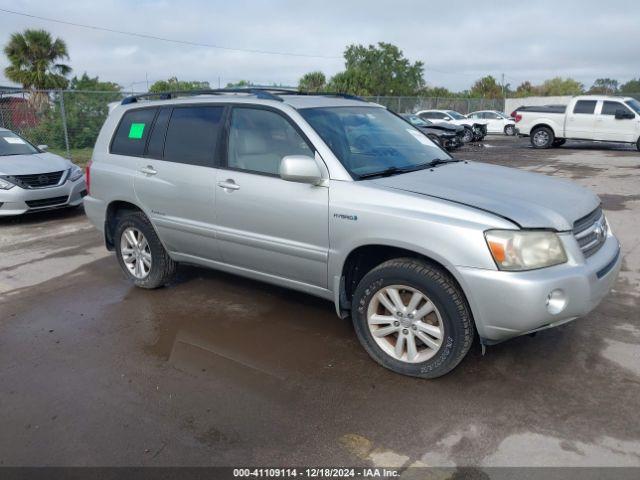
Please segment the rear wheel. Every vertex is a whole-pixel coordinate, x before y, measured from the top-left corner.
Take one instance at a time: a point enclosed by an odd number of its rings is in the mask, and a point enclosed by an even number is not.
[[[136,286],[149,289],[157,288],[168,283],[175,271],[176,264],[169,256],[148,219],[142,212],[132,212],[121,217],[116,226],[114,238],[117,258],[122,269],[128,277]]]
[[[383,366],[397,373],[425,378],[435,378],[443,375],[455,368],[468,352],[472,343],[474,332],[470,312],[463,294],[456,283],[449,274],[440,268],[423,261],[411,258],[400,258],[387,261],[370,271],[360,282],[353,297],[352,317],[356,333],[362,345],[373,359]]]
[[[504,131],[505,135],[510,136],[514,136],[515,134],[515,126],[513,125],[506,125],[504,129]]]
[[[531,144],[534,148],[543,149],[550,148],[555,140],[553,132],[550,128],[546,127],[537,127],[531,134]]]
[[[636,143],[637,150],[640,151],[640,137]]]

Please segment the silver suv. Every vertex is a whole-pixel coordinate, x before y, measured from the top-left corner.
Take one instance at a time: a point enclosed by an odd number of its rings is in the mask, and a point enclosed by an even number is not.
[[[477,331],[482,346],[562,324],[592,311],[607,293],[621,268],[620,246],[607,224],[596,195],[570,182],[492,165],[455,160],[403,119],[380,106],[350,96],[305,94],[274,90],[210,91],[191,96],[129,97],[113,109],[101,130],[87,175],[89,192],[84,207],[92,222],[103,231],[107,247],[115,252],[123,271],[138,287],[153,288],[168,284],[178,262],[201,265],[295,289],[333,301],[339,317],[351,316],[358,339],[373,359],[395,372],[432,379],[451,371],[466,355]]]

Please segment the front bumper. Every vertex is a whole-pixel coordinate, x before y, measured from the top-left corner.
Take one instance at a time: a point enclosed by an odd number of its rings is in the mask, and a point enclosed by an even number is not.
[[[495,343],[517,336],[560,325],[585,315],[595,308],[607,294],[616,280],[622,261],[620,246],[615,236],[610,234],[600,250],[588,259],[584,258],[571,234],[562,234],[562,239],[570,261],[562,265],[525,272],[515,272],[459,267],[461,281],[469,299],[479,334],[484,343]],[[553,291],[555,300],[548,302],[549,296]],[[562,310],[557,311],[561,299]]]
[[[76,206],[80,205],[86,192],[86,186],[84,177],[72,182],[68,180],[63,184],[58,186],[43,188],[27,189],[16,186],[8,190],[0,190],[0,216],[9,216],[52,209]]]

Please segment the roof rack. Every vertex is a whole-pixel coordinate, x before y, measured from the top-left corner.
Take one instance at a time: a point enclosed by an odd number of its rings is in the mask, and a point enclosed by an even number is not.
[[[139,99],[150,99],[165,100],[171,99],[180,96],[207,95],[222,95],[232,93],[241,93],[254,95],[258,98],[279,101],[283,100],[273,93],[288,93],[292,90],[277,88],[225,88],[221,89],[206,89],[182,91],[178,91],[138,94],[126,97],[120,103],[124,105],[138,102]]]
[[[148,99],[167,100],[181,96],[204,95],[222,95],[232,93],[241,93],[254,95],[260,99],[273,100],[283,102],[281,95],[333,96],[359,101],[367,102],[363,98],[353,95],[341,93],[325,92],[305,92],[292,89],[273,87],[250,87],[248,88],[235,88],[207,89],[183,91],[178,91],[140,94],[126,97],[121,101],[122,105],[137,103],[139,99]]]

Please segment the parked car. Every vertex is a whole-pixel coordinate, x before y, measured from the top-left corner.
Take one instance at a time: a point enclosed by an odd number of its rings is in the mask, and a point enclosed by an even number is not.
[[[0,216],[19,215],[25,213],[58,208],[79,206],[83,201],[86,190],[83,170],[68,160],[54,154],[46,152],[46,146],[35,147],[22,137],[8,130],[0,128]]]
[[[339,316],[351,317],[358,339],[372,358],[385,367],[402,374],[431,378],[446,374],[465,357],[477,332],[483,346],[566,323],[595,309],[615,280],[621,265],[620,245],[608,226],[597,195],[569,181],[489,164],[455,160],[432,143],[425,135],[383,107],[350,96],[298,94],[289,91],[254,89],[242,92],[218,90],[196,96],[145,101],[149,96],[129,97],[109,114],[99,134],[87,176],[90,181],[84,209],[94,225],[103,232],[107,248],[114,251],[125,275],[140,288],[156,288],[169,283],[179,261],[209,267],[309,293],[332,301]]]
[[[486,110],[484,111],[480,111],[469,113],[466,117],[472,120],[479,120],[487,122],[487,133],[492,134],[504,134],[510,136],[516,135],[515,120],[502,112],[491,110]]]
[[[414,114],[402,114],[401,116],[419,130],[426,134],[434,142],[448,150],[453,150],[463,145],[464,127],[455,125],[434,124],[428,120],[425,120]]]
[[[535,148],[547,148],[560,146],[569,139],[627,143],[634,144],[640,151],[640,101],[630,97],[588,95],[573,97],[566,107],[556,106],[530,107],[519,109],[515,116],[518,132],[521,136],[530,137],[531,145]]]
[[[432,121],[434,123],[448,123],[456,125],[460,125],[466,128],[464,139],[465,144],[472,141],[480,141],[487,135],[487,130],[486,121],[477,121],[466,118],[464,115],[452,110],[423,110],[416,113],[420,118]]]

